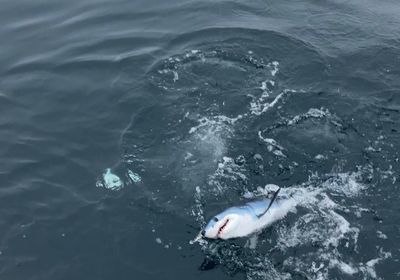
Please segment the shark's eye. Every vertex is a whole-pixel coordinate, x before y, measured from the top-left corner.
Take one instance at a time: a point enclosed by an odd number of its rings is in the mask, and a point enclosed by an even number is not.
[[[218,222],[220,220],[216,217],[215,217],[212,219],[216,222]]]

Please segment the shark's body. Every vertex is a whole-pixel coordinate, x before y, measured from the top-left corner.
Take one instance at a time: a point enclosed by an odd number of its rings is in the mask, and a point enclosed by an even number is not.
[[[207,225],[201,235],[207,238],[216,239],[227,239],[247,236],[257,232],[276,221],[282,218],[290,211],[294,209],[295,205],[294,201],[290,199],[264,199],[257,201],[249,202],[242,206],[232,207],[216,215]]]

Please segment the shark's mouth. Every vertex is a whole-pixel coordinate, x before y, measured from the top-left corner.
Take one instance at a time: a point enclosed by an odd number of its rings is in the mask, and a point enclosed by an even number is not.
[[[224,229],[228,223],[229,221],[229,219],[227,219],[225,223],[220,227],[217,234],[217,239],[221,233]]]

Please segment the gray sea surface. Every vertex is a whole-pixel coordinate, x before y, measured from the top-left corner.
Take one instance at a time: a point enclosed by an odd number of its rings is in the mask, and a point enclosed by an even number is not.
[[[319,1],[185,1],[145,0],[18,1],[2,0],[0,8],[0,280],[114,279],[400,279],[400,154],[400,2],[387,0]],[[296,199],[296,210],[255,236],[227,241],[205,241],[193,244],[189,243],[212,216],[229,207],[267,196],[276,186],[282,187],[281,196]]]

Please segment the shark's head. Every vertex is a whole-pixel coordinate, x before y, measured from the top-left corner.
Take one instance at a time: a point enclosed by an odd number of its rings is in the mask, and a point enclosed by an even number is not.
[[[235,232],[240,222],[240,215],[235,213],[221,213],[211,219],[205,228],[201,233],[204,237],[212,239],[228,239],[236,236]]]

